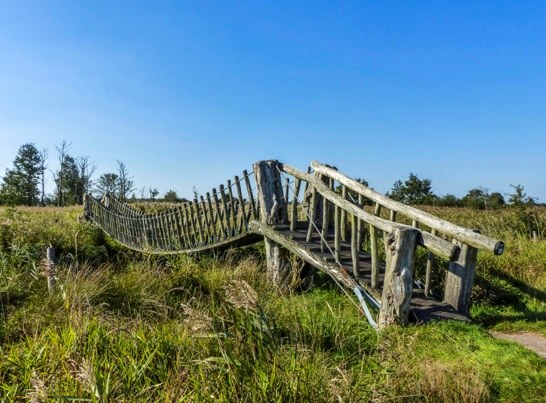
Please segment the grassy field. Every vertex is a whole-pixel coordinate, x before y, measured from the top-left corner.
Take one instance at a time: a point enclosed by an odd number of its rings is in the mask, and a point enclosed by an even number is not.
[[[546,209],[479,211],[460,209],[433,209],[433,213],[463,225],[480,228],[482,233],[506,240],[506,253],[499,258],[480,252],[471,324],[451,322],[391,329],[377,335],[346,296],[324,276],[317,276],[313,289],[305,294],[285,294],[267,282],[259,246],[215,256],[151,258],[123,249],[92,225],[77,222],[81,208],[0,208],[0,401],[249,401],[543,401],[546,394],[546,361],[514,343],[497,340],[488,335],[490,330],[532,330],[546,335],[546,240],[530,241],[530,230],[545,236]],[[50,244],[62,251],[57,292],[49,295],[43,272],[44,249]]]

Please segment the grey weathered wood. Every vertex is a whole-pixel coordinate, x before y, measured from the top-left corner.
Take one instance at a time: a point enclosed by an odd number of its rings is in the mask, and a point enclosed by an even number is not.
[[[239,207],[241,214],[241,230],[239,231],[245,231],[248,226],[247,218],[245,208],[245,202],[243,196],[239,178],[240,177],[236,176],[234,178],[237,192],[237,196],[239,201]]]
[[[217,224],[216,220],[217,218],[214,213],[211,196],[209,192],[207,192],[206,195],[207,209],[209,216],[209,220],[211,225],[213,236],[214,242],[215,242],[219,239],[218,236],[218,231]]]
[[[196,199],[195,197],[193,202],[192,207],[199,236],[199,241],[201,245],[205,244],[205,240],[206,236],[203,228],[202,217],[201,218],[199,203],[197,197]]]
[[[326,242],[328,234],[330,230],[331,208],[331,204],[327,197],[322,197],[322,219],[321,236],[322,240],[321,245],[321,252],[325,251],[327,246],[327,242]],[[326,177],[321,178],[327,185],[330,190],[333,185],[333,181]]]
[[[286,199],[284,199],[279,167],[278,161],[268,160],[270,161],[260,161],[253,164],[253,168],[258,190],[257,194],[260,211],[261,222],[270,225],[287,223],[287,208]],[[269,237],[264,237],[266,260],[268,271],[274,283],[283,287],[291,276],[291,266],[287,252],[274,240]]]
[[[206,243],[208,243],[212,242],[213,236],[213,230],[209,218],[206,207],[206,203],[204,198],[201,194],[200,199],[201,209],[201,213],[203,221],[206,234],[207,234]]]
[[[362,248],[362,239],[363,233],[362,224],[362,220],[356,218],[357,222],[357,243],[359,250]],[[363,197],[359,193],[358,198],[358,206],[363,209]]]
[[[220,225],[220,229],[223,238],[227,238],[227,231],[224,222],[220,204],[218,197],[217,192],[215,188],[212,189],[213,198],[215,206],[216,217],[215,222],[218,221]]]
[[[186,248],[185,242],[184,241],[183,232],[180,222],[181,224],[181,214],[179,206],[176,206],[174,210],[173,221],[174,219],[174,225],[177,235],[177,245],[179,245],[179,248],[182,249]]]
[[[288,196],[289,198],[289,188],[290,182],[289,178],[287,178],[285,179],[285,183],[284,196],[285,204],[288,205],[289,201]]]
[[[359,259],[360,245],[358,239],[359,239],[357,223],[358,219],[356,216],[352,215],[351,218],[351,254],[353,270],[353,275],[358,277],[359,273]]]
[[[313,252],[302,246],[297,242],[288,237],[284,236],[273,228],[264,224],[264,223],[253,220],[250,224],[251,231],[263,234],[266,239],[269,239],[279,245],[280,245],[301,258],[315,267],[324,271],[342,284],[352,289],[359,285],[354,278],[348,275],[346,271],[337,264],[331,263],[317,257],[316,253]]]
[[[313,232],[316,228],[315,217],[317,201],[317,192],[314,186],[311,190],[311,199],[309,203],[308,215],[309,217],[307,235],[306,239],[308,242],[311,240]],[[305,183],[308,184],[308,182]]]
[[[380,264],[378,255],[377,238],[377,233],[376,229],[374,225],[370,223],[369,225],[370,239],[370,243],[371,263],[372,267],[371,282],[371,287],[375,289],[379,288],[379,272]],[[381,207],[380,203],[376,203],[374,209],[374,215],[378,216],[380,215]]]
[[[398,324],[405,325],[408,320],[408,316],[413,287],[413,266],[415,250],[419,233],[416,229],[404,228],[395,228],[388,236],[387,240],[389,249],[381,299],[381,307],[378,322],[378,327],[382,329],[390,325]]]
[[[297,178],[296,177],[295,182],[294,193],[292,201],[291,209],[291,213],[290,226],[291,231],[294,231],[296,226],[298,215],[298,201],[299,193],[301,185],[301,180]]]
[[[230,220],[230,211],[228,207],[226,193],[225,195],[225,190],[223,185],[219,185],[219,190],[223,213],[223,219],[225,226],[227,234],[227,236],[229,236],[233,235],[232,228]]]
[[[249,178],[248,172],[244,169],[243,174],[244,178],[248,196],[251,207],[251,210],[253,214],[254,219],[258,219],[259,215],[258,214],[258,210],[256,205],[252,188]]]
[[[280,178],[280,172],[281,166],[278,161],[259,161],[253,165],[255,177],[258,188],[258,192],[261,221],[270,224],[287,224],[288,220],[287,209],[287,205],[284,200],[283,191]]]
[[[237,225],[237,215],[234,202],[234,197],[232,189],[232,185],[231,180],[227,181],[228,186],[227,186],[229,198],[229,206],[231,218],[231,228],[233,229],[233,233],[234,235],[237,231],[238,226]]]
[[[347,218],[347,214],[345,210],[341,209],[340,216],[340,223],[341,239],[342,241],[346,241],[346,237],[347,231],[346,226]],[[348,200],[348,196],[347,187],[342,185],[342,190],[341,195],[343,199]]]
[[[323,164],[314,161],[311,165],[315,171],[329,176],[342,184],[347,186],[358,193],[390,209],[395,210],[408,217],[416,220],[427,226],[452,237],[466,244],[482,249],[488,250],[498,255],[502,254],[504,250],[504,244],[502,241],[489,238],[474,232],[467,228],[462,227],[441,219],[423,211],[396,201],[389,198],[367,187],[339,172]]]
[[[478,249],[469,245],[461,244],[461,250],[457,260],[449,262],[447,273],[445,281],[444,297],[443,301],[449,304],[458,312],[468,317],[470,307],[472,287],[475,275],[475,267],[478,253]]]
[[[395,222],[396,222],[397,216],[397,212],[394,210],[390,210],[389,219],[390,221]]]
[[[184,205],[184,206],[186,222],[186,225],[188,229],[188,235],[190,243],[194,248],[198,243],[196,227],[193,220],[191,208],[191,203],[188,203]]]
[[[331,190],[321,181],[313,176],[302,172],[283,163],[283,170],[287,173],[306,181],[309,181],[321,196],[325,197],[335,205],[339,206],[360,219],[370,224],[383,231],[390,232],[395,228],[412,228],[409,226],[392,222],[368,213],[362,209],[347,201],[342,199],[341,197]],[[431,250],[438,255],[450,259],[454,257],[458,251],[458,247],[438,237],[434,236],[427,232],[421,231],[418,241],[419,245]]]
[[[433,253],[429,251],[428,253],[426,266],[425,281],[425,286],[424,293],[426,297],[428,297],[430,293],[431,285],[431,274],[434,263],[434,255]],[[432,235],[436,235],[436,231],[437,230],[433,229],[431,231]]]
[[[339,206],[335,206],[334,211],[334,252],[336,260],[337,261],[339,261],[340,257],[341,243],[341,210]]]

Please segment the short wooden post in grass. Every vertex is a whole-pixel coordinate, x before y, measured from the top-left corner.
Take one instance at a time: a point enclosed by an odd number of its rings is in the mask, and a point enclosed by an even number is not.
[[[49,293],[53,293],[55,291],[57,278],[56,274],[56,268],[57,258],[54,247],[48,247],[46,250],[46,273]]]
[[[449,304],[462,315],[468,316],[470,307],[472,287],[475,275],[475,267],[478,253],[478,249],[462,243],[458,243],[461,249],[457,260],[449,262],[445,283],[444,294],[444,302]]]
[[[380,329],[396,324],[403,325],[407,324],[411,297],[413,288],[413,270],[415,250],[419,234],[418,230],[410,228],[401,227],[395,229],[387,235],[387,252],[386,270],[384,280],[381,302],[381,308],[379,316],[378,325]]]
[[[253,168],[257,186],[257,195],[260,212],[261,221],[266,224],[271,225],[288,224],[288,215],[287,204],[283,193],[283,189],[279,168],[279,162],[275,160],[268,160],[266,161],[259,161],[253,164]],[[291,277],[288,252],[276,243],[264,236],[267,268],[272,280],[278,285],[284,286]]]

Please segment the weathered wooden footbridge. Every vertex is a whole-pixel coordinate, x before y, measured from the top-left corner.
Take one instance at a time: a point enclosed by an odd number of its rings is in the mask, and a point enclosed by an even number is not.
[[[503,253],[503,242],[486,237],[476,231],[453,224],[413,207],[394,201],[348,177],[333,167],[315,162],[304,172],[280,162],[271,160],[256,162],[251,173],[246,172],[189,203],[184,203],[155,214],[144,214],[109,195],[100,201],[86,195],[84,215],[116,240],[130,249],[153,254],[195,253],[214,249],[241,246],[264,240],[268,269],[274,281],[285,285],[290,279],[300,277],[304,282],[311,272],[290,256],[296,255],[309,265],[327,273],[340,285],[355,291],[370,322],[377,326],[368,304],[380,311],[377,325],[381,328],[391,324],[405,324],[411,319],[422,321],[450,318],[465,320],[468,316],[478,250],[484,250],[499,255]],[[436,256],[448,261],[442,301],[432,298],[431,273]],[[417,246],[428,250],[424,285],[420,288],[414,278],[414,260]]]

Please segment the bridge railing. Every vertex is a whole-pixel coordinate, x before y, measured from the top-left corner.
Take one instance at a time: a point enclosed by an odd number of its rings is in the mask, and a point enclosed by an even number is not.
[[[423,236],[431,235],[444,239],[457,246],[459,250],[450,257],[443,292],[443,301],[453,306],[456,310],[465,315],[469,314],[471,291],[474,279],[477,254],[479,250],[486,251],[499,255],[504,252],[504,245],[502,241],[484,236],[477,231],[460,226],[439,218],[416,208],[391,199],[350,178],[333,168],[317,162],[312,162],[311,166],[318,175],[323,175],[338,182],[341,186],[356,193],[374,204],[374,214],[379,215],[381,209],[389,210],[389,220],[394,222],[404,217],[412,222],[412,226],[418,228]],[[427,260],[425,280],[425,295],[429,294],[431,287],[431,271],[436,255],[442,257],[448,257],[429,247],[429,252]]]
[[[413,270],[415,247],[419,246],[428,249],[425,284],[425,293],[429,295],[431,288],[431,272],[436,256],[447,259],[449,263],[442,298],[464,316],[468,314],[478,248],[501,255],[504,247],[502,241],[491,239],[469,229],[461,227],[410,206],[397,202],[382,195],[341,173],[337,169],[314,161],[307,173],[285,164],[268,160],[269,165],[287,177],[285,181],[271,173],[256,175],[259,191],[266,195],[263,205],[262,218],[263,223],[288,225],[291,231],[306,224],[308,242],[319,233],[321,237],[321,251],[331,250],[338,262],[341,255],[341,242],[350,243],[352,275],[360,278],[359,269],[364,236],[368,237],[369,254],[371,262],[370,291],[383,302],[379,322],[406,322],[413,286]],[[254,165],[255,172],[265,168],[264,161]],[[388,219],[381,217],[381,209],[387,209]],[[386,253],[380,253],[379,247],[382,243]],[[276,181],[280,182],[272,188],[268,183]],[[373,205],[373,211],[367,211],[366,205]],[[401,223],[403,216],[411,225]],[[278,262],[272,265],[281,266]]]
[[[248,225],[251,220],[259,219],[259,212],[255,198],[255,187],[249,173],[245,170],[242,177],[237,176],[227,181],[227,185],[222,184],[203,195],[195,197],[193,201],[181,203],[158,212],[149,214],[120,201],[111,195],[107,195],[99,201],[88,194],[85,199],[85,216],[93,221],[107,233],[124,245],[132,249],[148,253],[164,254],[169,253],[190,253],[234,243],[248,235]]]

